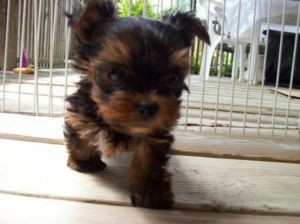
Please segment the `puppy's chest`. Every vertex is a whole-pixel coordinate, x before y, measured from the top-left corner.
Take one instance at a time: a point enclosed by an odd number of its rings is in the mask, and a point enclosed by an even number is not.
[[[100,130],[89,138],[90,144],[93,144],[96,148],[96,150],[100,151],[104,156],[109,157],[113,157],[125,151],[131,151],[132,149],[133,141],[129,139],[127,140],[118,139],[114,139],[114,136],[111,136],[111,133],[110,133],[105,130],[101,130],[100,128]]]
[[[96,122],[91,118],[82,114],[77,113],[70,111],[68,111],[65,116],[65,122],[75,131],[77,136],[82,140],[87,148],[92,148],[101,152],[103,156],[109,157],[113,157],[123,152],[130,151],[137,151],[145,153],[153,148],[164,150],[168,150],[173,141],[173,138],[171,134],[167,132],[166,133],[162,132],[160,135],[154,136],[134,137],[122,134],[113,130],[109,126],[102,124]]]

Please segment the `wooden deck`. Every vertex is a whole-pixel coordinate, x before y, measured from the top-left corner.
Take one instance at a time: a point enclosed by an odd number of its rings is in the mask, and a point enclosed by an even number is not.
[[[215,132],[215,125],[218,133],[229,133],[229,127],[231,124],[231,132],[236,134],[257,135],[258,120],[261,119],[260,126],[260,135],[264,136],[268,136],[272,135],[272,128],[274,136],[284,136],[286,126],[287,128],[287,136],[293,138],[299,138],[300,116],[300,90],[293,89],[291,98],[289,99],[287,89],[283,88],[279,88],[277,94],[274,93],[274,87],[270,86],[265,86],[262,90],[260,85],[256,86],[248,85],[244,82],[235,82],[234,92],[231,80],[221,78],[220,86],[215,78],[205,82],[200,81],[198,76],[191,76],[190,94],[188,97],[185,93],[182,97],[183,101],[182,105],[181,118],[177,126],[182,129],[193,130],[202,130],[208,132]],[[38,82],[39,104],[39,114],[46,115],[60,116],[64,113],[65,101],[64,103],[65,92],[68,96],[76,90],[75,84],[80,78],[81,75],[69,69],[67,80],[64,76],[64,69],[54,69],[53,76],[52,93],[50,86],[50,70],[40,70]],[[22,75],[20,91],[20,112],[30,114],[34,113],[34,84],[33,75]],[[6,80],[5,97],[5,111],[10,112],[19,112],[18,81],[18,75],[9,73]],[[3,85],[0,85],[0,105],[2,106],[3,99],[2,98]],[[286,116],[288,105],[290,101],[290,108],[287,121]],[[216,114],[216,102],[218,102],[218,111]],[[217,98],[218,86],[219,86],[219,98]],[[67,82],[67,89],[63,88]],[[49,99],[49,93],[53,96]],[[258,115],[261,108],[261,116]],[[2,80],[2,75],[0,71],[0,77]],[[275,104],[275,98],[277,98],[277,102]]]
[[[208,134],[192,132],[175,131],[176,140],[169,165],[170,171],[174,174],[173,181],[173,189],[176,196],[174,209],[169,211],[134,208],[130,205],[126,174],[126,168],[131,156],[130,154],[125,154],[115,159],[106,159],[108,167],[105,171],[88,174],[78,173],[66,167],[66,152],[62,139],[62,118],[34,117],[30,116],[0,113],[0,223],[134,223],[256,223],[300,223],[300,144],[298,140],[282,139],[238,137],[220,134]]]

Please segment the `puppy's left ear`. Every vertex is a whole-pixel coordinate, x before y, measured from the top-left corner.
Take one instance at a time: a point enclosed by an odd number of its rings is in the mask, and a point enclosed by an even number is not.
[[[183,38],[187,47],[191,46],[192,41],[195,36],[202,40],[208,44],[210,44],[210,40],[209,35],[206,28],[205,27],[199,19],[195,17],[195,14],[191,12],[176,12],[170,14],[163,17],[163,22],[168,24],[172,26]]]
[[[98,51],[100,47],[101,39],[105,34],[109,26],[116,21],[116,9],[114,4],[112,0],[86,0],[84,7],[77,10],[74,10],[73,14],[65,14],[69,19],[69,23],[74,33],[76,38],[75,53],[73,57],[73,61],[72,66],[84,72],[87,72],[91,61]]]
[[[69,19],[69,23],[76,35],[78,41],[83,44],[90,44],[93,42],[103,34],[108,26],[116,20],[116,11],[115,6],[112,0],[87,0],[84,7],[82,9],[78,10],[73,14],[66,14]]]

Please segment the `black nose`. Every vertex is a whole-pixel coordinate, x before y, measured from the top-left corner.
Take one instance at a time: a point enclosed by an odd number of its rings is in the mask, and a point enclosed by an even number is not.
[[[146,101],[141,101],[137,106],[137,111],[140,117],[146,119],[148,119],[154,117],[158,110],[158,106],[157,103],[144,100]]]

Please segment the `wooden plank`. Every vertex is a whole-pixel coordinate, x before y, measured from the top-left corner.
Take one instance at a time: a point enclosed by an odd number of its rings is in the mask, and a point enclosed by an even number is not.
[[[273,132],[273,137],[272,134],[272,129],[269,128],[261,129],[258,137],[257,130],[258,129],[251,127],[246,127],[245,130],[245,136],[241,133],[243,133],[243,128],[235,126],[231,128],[231,132],[229,132],[229,130],[228,126],[227,126],[221,122],[217,122],[217,130],[215,130],[213,123],[209,124],[207,120],[206,120],[204,126],[203,124],[201,132],[199,130],[200,126],[198,125],[194,125],[191,123],[192,125],[188,125],[186,129],[184,124],[183,124],[177,127],[180,131],[181,130],[193,131],[200,134],[202,133],[205,134],[213,135],[217,134],[224,135],[230,135],[235,136],[239,140],[239,136],[254,140],[251,142],[254,143],[256,138],[263,139],[263,138],[272,139],[284,139],[283,143],[288,141],[297,142],[299,138],[299,132],[296,130],[292,129],[288,129],[287,131],[287,135],[285,138],[285,130],[283,129],[279,129],[275,128]],[[252,146],[255,147],[255,145]]]
[[[191,76],[191,83],[190,88],[191,96],[192,100],[201,101],[202,96],[203,82],[199,80],[198,76]],[[246,97],[246,82],[236,82],[234,90],[234,104],[244,106]],[[220,90],[220,97],[225,100],[219,102],[230,104],[231,103],[232,89],[232,82],[222,78],[219,88]],[[215,102],[216,98],[216,89],[219,83],[213,79],[205,82],[205,90],[204,92],[205,96],[204,98],[210,102]],[[261,85],[252,86],[252,84],[249,88],[248,99],[252,102],[249,102],[248,106],[259,106],[260,102],[261,92]],[[274,99],[274,93],[270,92],[270,88],[274,88],[271,86],[264,86],[263,91],[263,105],[273,109]],[[288,97],[278,94],[277,97],[278,101],[277,108],[285,109]],[[295,99],[291,101],[292,109],[300,109],[299,100]],[[280,92],[282,90],[286,90],[286,88],[279,88]]]
[[[232,112],[232,127],[237,126],[244,127],[244,113],[236,112]],[[205,125],[205,121],[209,121],[207,123],[215,123],[215,109],[211,109],[209,110],[207,109],[203,110],[202,124]],[[201,109],[197,109],[189,108],[188,113],[188,120],[194,120],[194,123],[200,123],[200,119]],[[257,129],[258,118],[258,114],[253,113],[247,113],[246,125]],[[230,112],[225,110],[219,109],[218,115],[217,122],[222,122],[229,125],[230,121]],[[265,129],[267,127],[272,128],[272,115],[268,114],[261,114],[261,129]],[[282,114],[282,116],[276,116],[276,122],[274,122],[274,127],[275,129],[279,127],[283,129],[285,128],[285,124],[286,120],[285,114]],[[299,121],[299,117],[294,116],[290,116],[288,122],[288,127],[297,127]],[[181,113],[181,119],[185,121],[186,116],[185,112],[186,108],[182,108]],[[229,109],[229,107],[226,108]]]
[[[174,149],[173,153],[180,155],[193,155],[214,157],[233,158],[257,160],[288,162],[300,163],[300,142],[281,139],[260,138],[256,137],[255,139],[249,137],[217,134],[213,134],[201,133],[189,131],[178,130],[175,132],[176,136],[176,140],[173,147]]]
[[[21,115],[17,114],[0,113],[0,133],[5,134],[18,135],[23,136],[52,139],[63,139],[63,117],[49,117]]]
[[[266,224],[270,223],[277,224],[296,224],[300,223],[300,217],[282,216],[250,215],[242,214],[219,213],[199,212],[172,210],[157,210],[145,209],[121,206],[113,206],[100,204],[84,203],[79,202],[37,198],[0,194],[0,223],[40,223],[47,224],[58,223],[67,223],[78,224],[87,223],[124,224],[142,223],[145,224],[174,224],[178,223],[193,224],[204,224],[208,223],[215,224]]]
[[[210,134],[208,133],[177,130],[174,132],[176,140],[173,147],[173,153],[180,155],[219,157],[233,158],[255,160],[261,160],[287,162],[300,163],[300,142],[297,140],[278,138],[254,137],[247,137],[238,135],[218,134],[214,133]],[[63,144],[63,118],[59,117],[55,118],[30,116],[13,114],[0,114],[0,138],[25,140],[30,141],[38,141],[46,143]]]
[[[207,158],[184,156],[172,156],[169,166],[170,171],[174,174],[173,181],[173,190],[176,196],[175,209],[184,209],[202,211],[213,211],[242,212],[295,215],[300,215],[300,164],[295,164],[262,162],[241,160]],[[49,198],[121,205],[130,205],[126,174],[126,168],[130,158],[130,154],[125,154],[115,159],[105,159],[108,165],[107,169],[101,172],[88,174],[76,172],[66,167],[66,152],[63,145],[52,145],[39,143],[21,142],[0,139],[0,175],[1,179],[0,186],[0,193],[18,194]]]
[[[291,98],[294,99],[292,98],[296,99],[300,99],[300,90],[293,89],[291,92]],[[287,88],[280,88],[278,91],[278,93],[283,95],[287,97],[289,96],[289,89]],[[275,88],[270,89],[268,90],[272,92],[272,93],[276,92]]]
[[[199,96],[191,95],[190,100],[188,104],[190,109],[199,109],[203,108],[203,110],[214,111],[216,106],[215,99],[215,95],[210,99],[206,97],[202,107],[202,102],[196,99],[201,99],[200,94]],[[245,110],[245,99],[235,99],[232,109],[233,113],[243,114]],[[247,107],[247,114],[255,114],[255,115],[259,114],[259,101],[257,100],[249,99],[248,101],[249,103]],[[231,99],[220,97],[218,109],[219,111],[230,112],[231,105],[230,101]],[[261,110],[261,115],[273,115],[274,101],[267,103],[263,102]],[[287,109],[287,102],[279,107],[277,105],[274,115],[281,117],[286,115]],[[299,112],[300,108],[294,106],[290,109],[289,114],[290,117],[299,117]],[[185,100],[183,100],[182,107],[185,108],[186,106]]]

